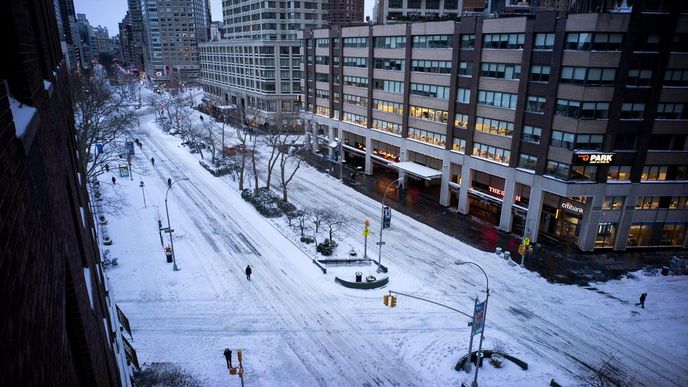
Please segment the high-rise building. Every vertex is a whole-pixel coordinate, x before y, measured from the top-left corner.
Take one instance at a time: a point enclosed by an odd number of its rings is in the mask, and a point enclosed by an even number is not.
[[[122,20],[118,25],[119,35],[118,35],[120,51],[120,59],[122,63],[128,66],[132,66],[134,61],[133,33],[132,28],[130,16],[128,11],[125,16]]]
[[[338,25],[342,26],[359,24],[364,23],[364,0],[335,0],[327,2],[328,12],[327,17],[330,25]]]
[[[461,15],[464,4],[469,5],[477,2],[474,0],[376,0],[375,9],[375,24],[382,24],[426,20],[454,19]],[[477,1],[484,4],[484,0],[477,0]]]
[[[110,322],[112,301],[107,293],[86,186],[87,182],[75,141],[75,132],[69,88],[69,72],[61,51],[53,3],[42,1],[6,0],[0,4],[0,22],[3,26],[3,65],[0,69],[0,265],[0,344],[0,386],[130,386],[126,364],[118,363],[115,357],[124,350],[118,341],[119,329]]]
[[[153,80],[167,81],[171,80],[190,81],[197,80],[200,74],[198,44],[209,40],[210,24],[210,11],[209,0],[141,0],[142,17],[145,35],[145,44],[144,48],[146,73]]]
[[[100,25],[92,28],[93,34],[92,39],[94,56],[102,52],[105,53],[112,53],[111,41],[107,27],[102,27]]]
[[[131,27],[131,64],[138,69],[142,71],[145,67],[144,62],[144,53],[146,44],[144,27],[143,22],[143,16],[141,8],[141,0],[128,0],[128,7],[129,19]]]
[[[300,41],[296,39],[298,30],[306,28],[321,28],[328,24],[328,1],[323,0],[300,2],[284,2],[252,0],[240,2],[225,2],[223,10],[225,35],[223,40],[201,45],[201,82],[208,100],[218,105],[229,105],[239,110],[247,123],[256,127],[273,126],[281,124],[292,125],[297,118],[300,107],[301,78],[300,63]]]
[[[87,19],[85,14],[77,14],[76,25],[76,29],[80,43],[80,47],[81,63],[84,69],[89,69],[91,66],[94,54],[93,49],[93,28]]]
[[[688,23],[686,2],[640,2],[602,12],[578,13],[575,8],[563,16],[555,10],[524,15],[461,16],[460,20],[305,31],[303,39],[303,117],[313,148],[336,158],[345,157],[347,166],[362,166],[370,176],[387,170],[398,172],[406,186],[427,197],[492,224],[504,231],[530,235],[532,241],[544,237],[576,245],[582,250],[688,246],[688,61]]]

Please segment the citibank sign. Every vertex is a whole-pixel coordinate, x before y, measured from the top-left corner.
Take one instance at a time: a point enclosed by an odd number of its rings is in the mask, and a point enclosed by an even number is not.
[[[612,164],[615,153],[576,153],[574,157],[575,157],[576,164],[596,165],[603,164]]]
[[[570,202],[562,202],[560,206],[561,206],[561,208],[568,211],[579,215],[583,215],[584,210],[582,206],[578,206]]]

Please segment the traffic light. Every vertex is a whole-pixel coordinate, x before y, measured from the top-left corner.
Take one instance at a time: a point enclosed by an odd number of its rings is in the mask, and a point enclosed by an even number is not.
[[[389,300],[390,296],[388,295],[384,295],[383,297],[383,301],[385,306],[389,306]]]
[[[369,221],[367,218],[364,222],[365,227],[369,227]]]
[[[392,308],[396,306],[396,296],[391,296],[390,305],[391,309]]]

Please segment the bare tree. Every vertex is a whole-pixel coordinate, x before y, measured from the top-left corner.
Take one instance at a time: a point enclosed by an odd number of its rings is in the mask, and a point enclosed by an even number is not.
[[[251,158],[252,163],[252,167],[254,182],[254,192],[258,192],[259,177],[256,158],[257,154],[256,148],[257,140],[257,135],[254,134],[252,137],[251,146],[250,150],[249,150]]]
[[[307,212],[309,212],[309,219],[313,225],[315,234],[317,234],[320,228],[327,217],[328,213],[326,209],[319,209],[311,209]]]
[[[296,218],[298,221],[298,227],[300,231],[300,236],[303,237],[305,236],[305,232],[308,227],[308,222],[311,217],[311,209],[304,209],[299,211],[298,210]]]
[[[114,92],[107,79],[101,72],[92,76],[80,75],[74,73],[70,82],[77,135],[77,146],[80,153],[83,157],[82,162],[89,178],[104,173],[104,166],[118,159],[119,153],[114,145],[126,136],[138,121],[138,114],[127,106],[125,99],[122,95]]]
[[[276,164],[279,158],[282,132],[279,128],[275,128],[268,131],[265,137],[264,141],[266,145],[270,148],[270,153],[267,164],[266,177],[266,187],[269,189],[271,186],[271,180],[273,171]]]
[[[246,157],[248,137],[248,133],[243,127],[237,126],[236,131],[237,137],[240,143],[239,146],[240,157],[239,180],[239,190],[244,191],[245,168],[246,164]]]
[[[602,361],[599,366],[590,365],[584,362],[580,362],[588,369],[588,373],[577,378],[582,384],[593,387],[612,387],[631,386],[635,384],[635,378],[629,378],[620,368],[616,366],[615,356],[611,353],[606,360]]]
[[[333,240],[336,233],[342,229],[348,223],[348,219],[338,212],[329,208],[321,210],[323,215],[322,221],[328,229],[329,240]]]
[[[294,150],[293,145],[298,137],[286,134],[285,134],[280,137],[281,138],[280,142],[281,142],[279,154],[280,176],[280,186],[282,190],[284,201],[288,201],[288,196],[287,187],[300,167],[302,159],[297,156],[298,151]],[[292,170],[289,172],[289,167]]]
[[[202,126],[204,130],[204,138],[210,147],[211,153],[211,160],[214,165],[216,162],[216,141],[215,132],[218,126],[214,120],[209,118],[202,122]]]

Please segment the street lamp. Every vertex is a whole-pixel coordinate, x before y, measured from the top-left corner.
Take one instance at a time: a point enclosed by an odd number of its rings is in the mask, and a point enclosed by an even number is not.
[[[488,277],[486,273],[481,266],[474,262],[468,261],[462,261],[458,260],[453,263],[457,265],[471,264],[479,268],[485,277],[486,281],[486,295],[483,312],[483,317],[482,326],[480,334],[479,346],[478,351],[476,355],[476,369],[473,382],[472,383],[472,387],[478,387],[477,378],[478,376],[480,357],[482,349],[483,335],[485,327],[486,319],[486,313],[488,304],[489,294],[489,281]],[[471,329],[471,335],[469,343],[469,350],[466,363],[466,368],[467,372],[470,372],[470,359],[472,347],[473,335],[473,330],[474,328],[472,324]],[[473,318],[474,318],[473,323],[475,323],[475,311]],[[477,296],[476,298],[476,304],[477,302]]]
[[[383,195],[382,203],[381,208],[381,218],[379,238],[379,242],[377,243],[379,247],[379,253],[378,262],[379,268],[381,271],[381,257],[382,245],[385,243],[382,241],[382,237],[384,226],[384,207],[385,209],[384,202],[388,191],[395,183],[400,184],[404,178],[398,178],[390,183],[386,189]]]
[[[170,220],[168,206],[168,199],[167,201],[169,191],[175,183],[184,180],[189,180],[188,176],[172,181],[169,185],[165,197],[165,203],[167,219],[168,226],[166,232],[168,232],[170,237],[170,246],[172,251],[173,263],[173,271],[178,271],[179,270],[176,263],[176,259],[175,252],[173,244],[173,240],[172,233],[173,231],[170,224]]]

